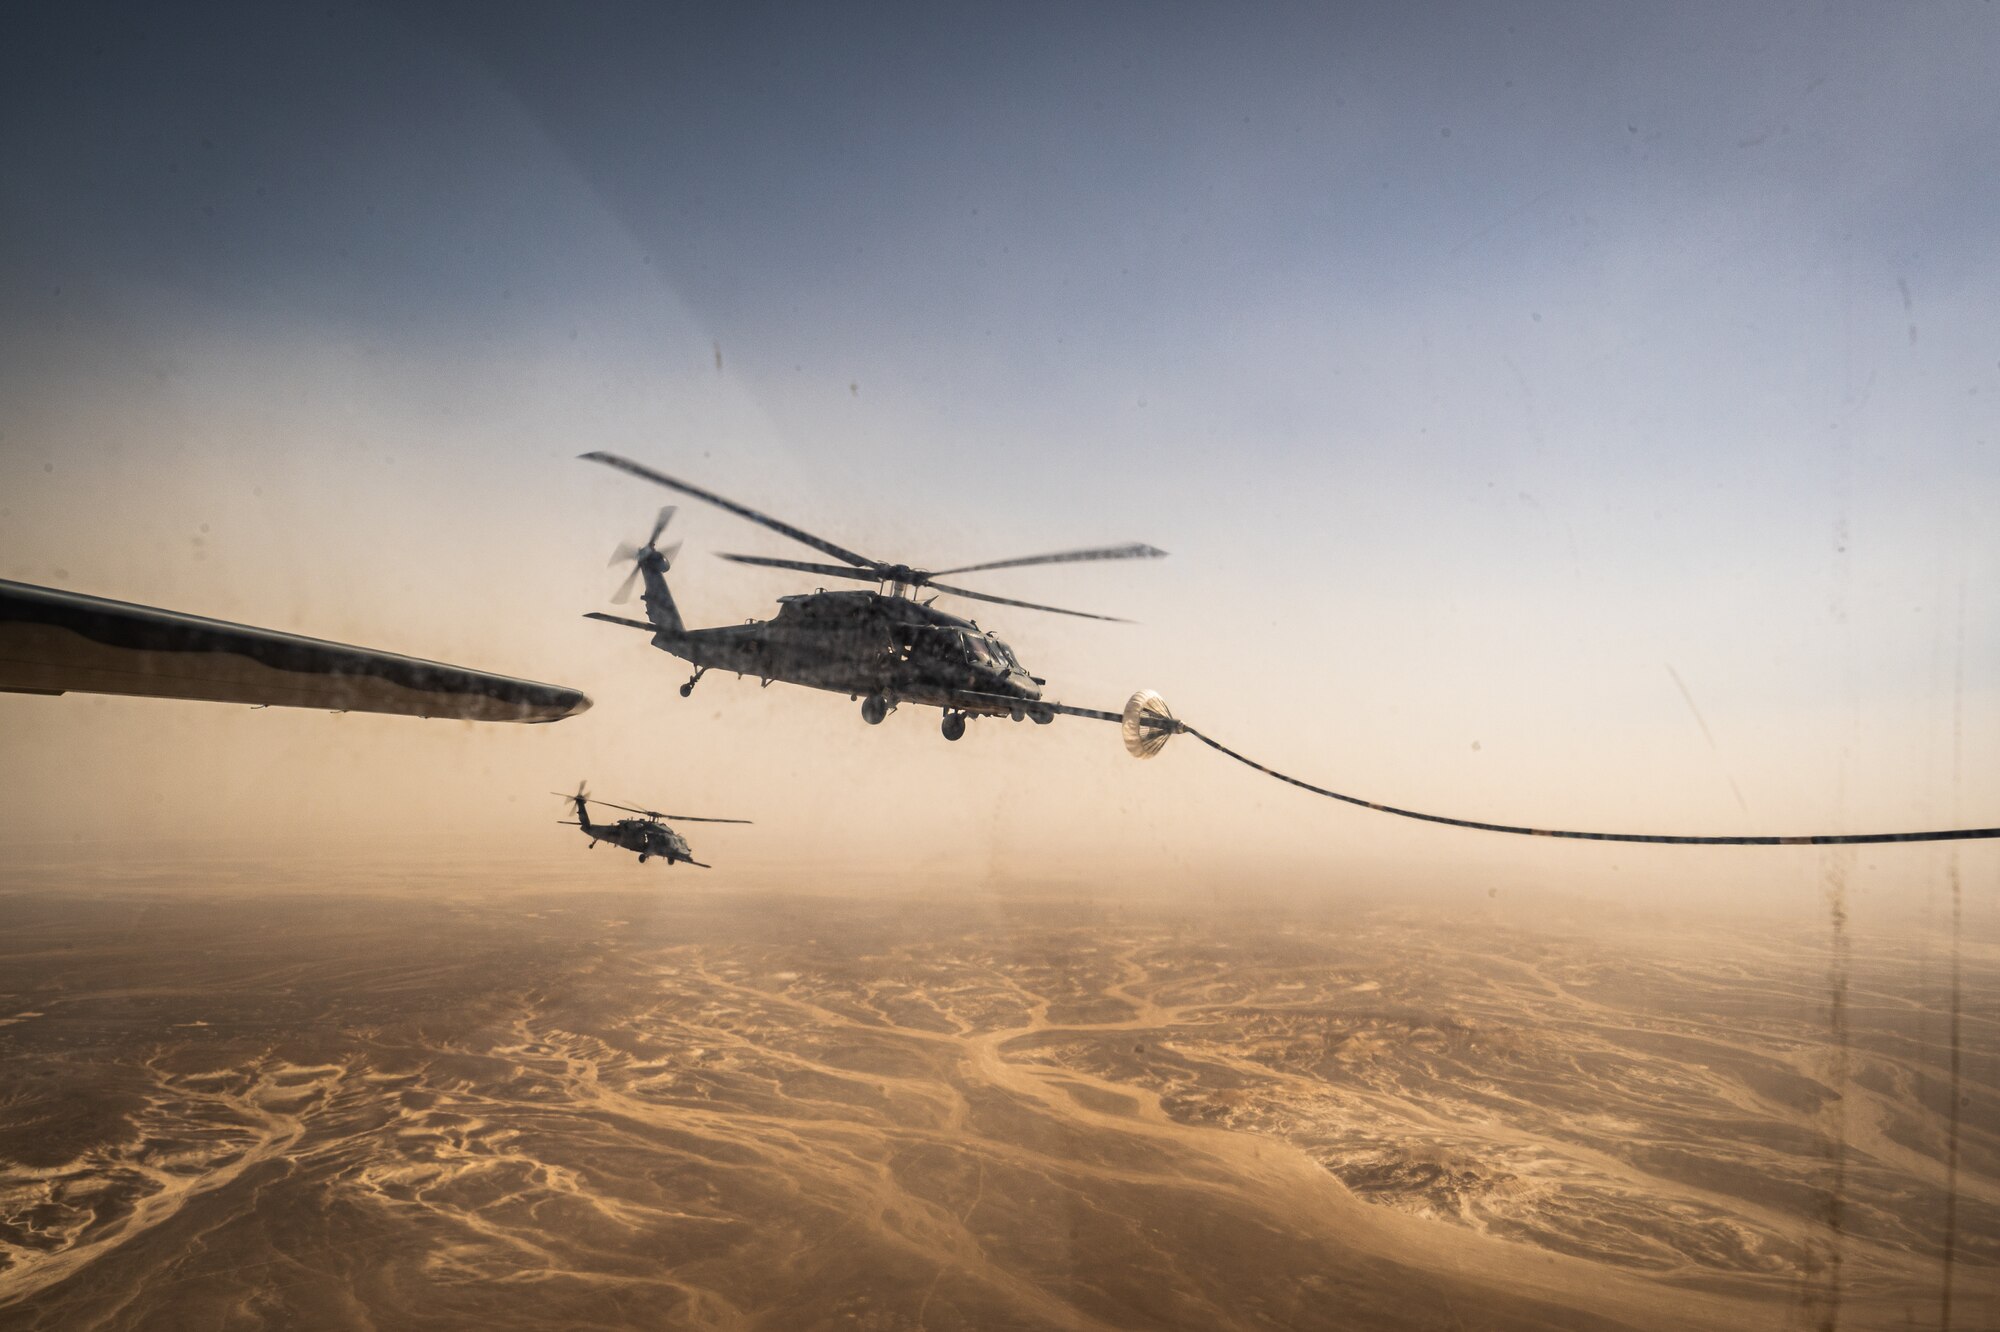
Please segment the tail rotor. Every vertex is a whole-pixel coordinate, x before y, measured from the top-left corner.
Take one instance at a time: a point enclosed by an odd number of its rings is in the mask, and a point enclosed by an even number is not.
[[[682,543],[677,541],[664,550],[659,549],[658,542],[677,509],[670,504],[660,510],[653,528],[645,544],[641,547],[622,542],[616,549],[609,563],[613,566],[629,562],[633,567],[613,597],[614,603],[623,604],[629,601],[649,555],[657,556],[662,570],[670,569]]]
[[[577,816],[575,820],[558,820],[562,823],[583,826],[587,821],[587,805],[588,799],[587,782],[580,782],[574,794],[557,791],[551,793],[571,804]]]

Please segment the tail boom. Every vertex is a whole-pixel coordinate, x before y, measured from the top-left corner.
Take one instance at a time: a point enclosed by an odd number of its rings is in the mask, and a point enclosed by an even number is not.
[[[678,642],[686,640],[687,630],[664,577],[670,566],[666,557],[656,550],[648,549],[641,554],[639,561],[644,588],[643,604],[649,621],[655,631],[657,643],[662,639]]]

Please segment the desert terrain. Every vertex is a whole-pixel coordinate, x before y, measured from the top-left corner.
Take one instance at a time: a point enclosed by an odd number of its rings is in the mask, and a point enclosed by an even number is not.
[[[1953,1116],[1947,964],[1934,941],[1867,939],[1838,955],[1822,931],[1533,926],[1398,908],[1252,912],[1057,900],[736,894],[658,877],[636,890],[260,893],[243,890],[0,892],[0,1328],[1778,1328],[1939,1326],[1948,1267],[1953,1327],[2000,1324],[2000,956],[1968,945],[1961,964],[1958,1105]]]

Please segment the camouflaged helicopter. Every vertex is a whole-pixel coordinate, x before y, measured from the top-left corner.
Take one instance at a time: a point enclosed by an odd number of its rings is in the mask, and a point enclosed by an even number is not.
[[[874,560],[743,505],[614,454],[593,451],[580,456],[727,510],[844,562],[837,565],[749,555],[722,555],[734,562],[878,584],[872,591],[821,591],[782,597],[774,618],[734,625],[690,630],[681,618],[665,580],[679,544],[661,550],[658,542],[675,510],[664,508],[644,546],[621,546],[612,561],[634,565],[615,600],[628,599],[634,583],[643,579],[646,621],[593,612],[589,618],[650,632],[655,647],[693,663],[694,674],[679,690],[684,698],[711,668],[845,694],[861,701],[863,720],[878,725],[901,703],[938,707],[943,710],[942,734],[956,742],[974,715],[1049,723],[1058,713],[1119,721],[1125,714],[1070,707],[1042,698],[1043,678],[1031,675],[1004,641],[975,623],[913,598],[922,589],[975,600],[1098,620],[1114,618],[1002,597],[939,582],[939,576],[1045,564],[1160,557],[1166,552],[1139,543],[1001,560],[934,571]]]
[[[654,857],[670,863],[687,863],[704,869],[713,867],[694,859],[688,841],[663,821],[668,819],[689,822],[748,824],[749,820],[706,818],[639,809],[599,800],[597,804],[641,816],[604,823],[592,823],[588,810],[589,799],[585,784],[580,783],[575,794],[559,792],[551,793],[574,802],[577,819],[558,821],[578,827],[590,840],[591,849],[603,841],[637,853],[641,864]]]

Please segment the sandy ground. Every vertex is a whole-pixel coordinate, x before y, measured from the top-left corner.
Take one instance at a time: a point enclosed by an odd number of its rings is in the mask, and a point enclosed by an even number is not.
[[[1948,1265],[1954,1327],[2000,1324],[2000,963],[1977,951],[1964,962],[1956,1126],[1942,965],[1932,950],[1877,942],[1837,960],[1814,938],[1743,932],[1530,932],[1404,912],[1319,910],[1309,919],[1021,901],[911,903],[651,890],[446,898],[0,894],[0,1328],[241,1327],[1500,1328],[1940,1326]]]

